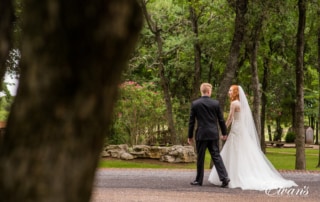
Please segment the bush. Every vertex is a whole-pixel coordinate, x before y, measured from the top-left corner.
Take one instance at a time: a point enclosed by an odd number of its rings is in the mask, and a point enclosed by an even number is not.
[[[294,132],[289,132],[286,134],[285,141],[285,142],[290,143],[291,143],[295,142],[295,138],[296,136]]]
[[[120,96],[115,108],[113,122],[111,130],[111,137],[108,138],[108,141],[113,143],[122,144],[126,143],[130,145],[141,144],[148,144],[155,142],[161,132],[167,130],[166,126],[167,124],[165,106],[163,95],[155,90],[156,89],[156,85],[152,83],[145,83],[139,84],[132,81],[127,81],[120,85]]]

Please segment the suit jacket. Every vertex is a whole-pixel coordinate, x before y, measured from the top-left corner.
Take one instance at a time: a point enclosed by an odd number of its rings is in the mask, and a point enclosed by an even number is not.
[[[197,120],[197,126],[195,138],[197,140],[214,140],[219,139],[218,123],[219,125],[223,136],[227,134],[227,130],[223,116],[220,107],[218,100],[214,100],[207,96],[202,96],[202,97],[192,102],[189,120],[188,138],[193,138],[194,128]]]

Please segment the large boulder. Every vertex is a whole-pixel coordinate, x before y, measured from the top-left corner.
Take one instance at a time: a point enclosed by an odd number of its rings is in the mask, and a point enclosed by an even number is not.
[[[125,152],[124,152],[120,154],[120,159],[127,160],[131,160],[135,158],[134,156],[129,153]]]
[[[128,153],[128,145],[124,144],[120,144],[122,145],[109,145],[104,148],[101,155],[103,156],[101,157],[107,157],[120,158],[123,154],[124,153]]]
[[[149,158],[149,154],[150,146],[144,145],[135,145],[132,147],[132,151],[130,151],[130,154],[136,157],[137,158]]]
[[[196,155],[192,146],[185,146],[179,145],[175,145],[171,147],[168,150],[167,154],[161,156],[160,161],[163,161],[172,163],[176,163],[185,162],[183,163],[195,162],[196,160]]]

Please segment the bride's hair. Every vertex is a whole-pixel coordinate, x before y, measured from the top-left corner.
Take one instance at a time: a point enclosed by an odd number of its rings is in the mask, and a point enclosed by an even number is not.
[[[240,100],[239,97],[239,89],[238,85],[232,85],[231,87],[233,90],[233,92],[230,98],[232,102],[233,101],[236,100]]]

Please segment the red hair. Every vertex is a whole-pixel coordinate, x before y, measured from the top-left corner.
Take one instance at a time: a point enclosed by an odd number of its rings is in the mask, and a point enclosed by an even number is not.
[[[233,85],[229,88],[232,88],[232,93],[230,97],[231,101],[238,100],[239,100],[239,89],[238,85]]]

